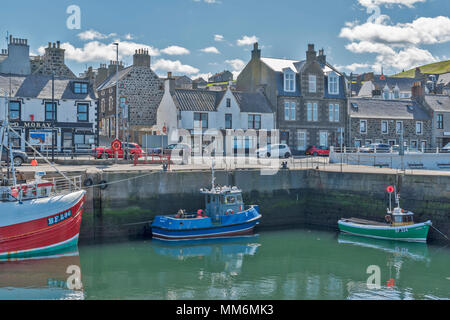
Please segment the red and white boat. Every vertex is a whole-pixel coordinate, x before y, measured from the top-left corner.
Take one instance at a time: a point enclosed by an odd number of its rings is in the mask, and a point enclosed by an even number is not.
[[[46,173],[39,172],[35,175],[36,180],[29,183],[15,186],[0,187],[0,259],[13,259],[19,257],[24,257],[51,252],[77,245],[78,240],[85,197],[85,191],[81,189],[81,177],[76,177],[69,180],[57,180],[47,181],[40,178]]]

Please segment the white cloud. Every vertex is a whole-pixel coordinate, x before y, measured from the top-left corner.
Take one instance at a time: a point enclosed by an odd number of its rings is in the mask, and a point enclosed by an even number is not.
[[[133,40],[134,38],[135,37],[131,34],[129,33],[127,34],[123,37],[127,40]]]
[[[205,53],[209,53],[220,54],[220,52],[217,48],[212,46],[213,47],[209,47],[199,50]]]
[[[259,38],[253,35],[254,36],[248,36],[244,35],[242,39],[238,39],[237,41],[237,45],[240,46],[251,45],[255,43],[256,42],[258,42]]]
[[[217,34],[215,35],[214,36],[214,41],[219,42],[224,41],[224,36],[222,35]]]
[[[235,59],[231,60],[226,60],[225,62],[230,65],[233,69],[235,71],[241,71],[245,66],[245,62],[239,59]]]
[[[358,1],[362,6],[369,7],[382,5],[389,6],[395,5],[404,6],[411,8],[415,6],[413,4],[426,2],[428,0],[358,0]]]
[[[118,34],[113,33],[106,35],[92,29],[85,31],[78,34],[77,36],[82,40],[88,41],[92,40],[101,39],[105,39],[116,36]]]
[[[172,45],[174,46],[170,46],[160,51],[163,53],[170,55],[183,55],[190,54],[190,52],[188,49],[178,46]]]
[[[86,62],[116,60],[116,51],[115,46],[97,41],[92,41],[84,44],[84,47],[78,48],[67,42],[62,44],[61,47],[66,50],[65,55],[66,59],[82,63]],[[148,49],[150,56],[157,56],[160,54],[158,49],[147,45],[125,41],[123,42],[119,42],[119,59],[121,59],[125,56],[132,56],[137,49]],[[39,54],[44,54],[45,50],[44,45],[38,49]]]
[[[337,70],[341,70],[345,71],[354,72],[358,70],[361,70],[366,69],[371,67],[371,65],[367,63],[354,63],[349,65],[343,66],[339,66],[337,65],[335,66]]]
[[[160,60],[156,60],[152,66],[154,70],[161,70],[175,72],[187,74],[194,74],[199,73],[200,70],[196,68],[189,65],[183,65],[179,60],[173,61],[174,60],[158,59]]]
[[[391,67],[398,70],[406,70],[411,69],[415,67],[439,61],[440,59],[434,56],[427,50],[422,49],[414,47],[409,47],[394,54],[390,55],[381,55],[377,56],[376,61],[373,67],[376,70],[381,70],[381,66],[382,67],[386,68],[386,66]]]

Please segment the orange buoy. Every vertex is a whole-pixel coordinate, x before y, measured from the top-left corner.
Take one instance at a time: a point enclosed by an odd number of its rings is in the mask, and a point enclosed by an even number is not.
[[[31,161],[31,165],[35,167],[38,165],[37,159],[36,161],[35,159]]]

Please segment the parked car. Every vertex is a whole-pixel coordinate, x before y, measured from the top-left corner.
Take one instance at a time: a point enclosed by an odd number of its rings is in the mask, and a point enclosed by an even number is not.
[[[269,158],[273,157],[282,158],[289,158],[293,155],[289,147],[285,144],[273,144],[256,150],[256,155],[258,158],[261,157],[265,157]]]
[[[388,144],[374,143],[360,148],[360,152],[365,153],[390,153],[391,151],[391,146]]]
[[[450,143],[449,143],[445,145],[441,150],[442,153],[450,153]]]
[[[330,151],[329,147],[321,146],[310,146],[306,151],[306,155],[319,156],[329,156],[330,152]]]
[[[188,163],[189,159],[191,156],[191,147],[187,144],[181,143],[177,143],[179,144],[171,144],[164,148],[164,155],[170,155],[172,161],[175,163],[183,164]]]
[[[12,153],[14,166],[18,167],[20,166],[24,163],[28,162],[28,157],[26,153],[18,150],[13,150]],[[6,162],[10,159],[9,149],[5,146],[3,146],[2,156],[1,157],[1,161]]]
[[[121,147],[118,151],[118,158],[123,159],[126,152],[128,152],[131,158],[133,158],[136,154],[139,158],[143,157],[144,153],[143,149],[137,144],[135,143],[130,143],[122,142]],[[115,153],[111,147],[99,147],[92,150],[95,151],[95,155],[97,159],[104,159],[113,158],[115,157]]]

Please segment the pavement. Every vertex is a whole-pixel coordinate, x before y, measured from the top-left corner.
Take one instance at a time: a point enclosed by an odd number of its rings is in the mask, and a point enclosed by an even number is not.
[[[222,159],[215,158],[214,163],[215,170],[253,169],[268,170],[280,170],[282,162],[287,161],[287,167],[291,170],[296,170],[315,169],[320,171],[335,172],[360,173],[387,174],[397,174],[399,173],[421,175],[433,175],[450,176],[450,170],[446,171],[442,170],[437,171],[433,170],[405,170],[375,167],[360,165],[351,165],[335,163],[330,164],[327,157],[307,157],[304,156],[287,159],[276,159],[272,160],[242,157]],[[123,164],[125,163],[114,164],[114,160],[107,162],[102,162],[98,164],[70,165],[55,164],[54,167],[40,161],[37,167],[33,167],[29,163],[15,169],[25,173],[40,171],[44,171],[48,173],[58,172],[55,168],[65,173],[72,174],[88,173],[111,172],[136,172],[163,171],[162,164],[139,164],[135,166],[133,163]],[[170,164],[170,171],[184,171],[211,170],[212,157],[192,158],[190,164]]]

